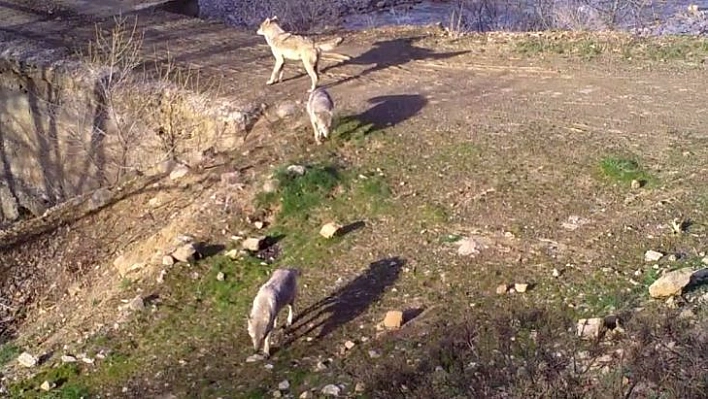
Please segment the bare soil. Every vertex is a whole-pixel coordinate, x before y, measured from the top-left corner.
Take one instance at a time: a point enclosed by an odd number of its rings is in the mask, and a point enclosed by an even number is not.
[[[502,34],[453,38],[436,29],[395,28],[346,34],[340,52],[354,56],[349,64],[324,66],[322,81],[334,98],[339,114],[372,126],[369,132],[350,137],[341,132],[321,148],[315,146],[303,113],[278,121],[261,118],[244,139],[243,147],[212,168],[197,170],[183,183],[156,176],[96,213],[76,217],[0,250],[4,274],[27,286],[21,316],[2,337],[35,352],[106,351],[108,360],[81,366],[80,380],[102,397],[153,397],[168,393],[181,397],[266,397],[286,378],[294,395],[329,384],[344,384],[347,395],[356,396],[354,384],[364,381],[380,390],[370,397],[427,397],[393,370],[404,370],[429,355],[428,348],[463,320],[488,321],[519,309],[541,309],[560,323],[549,333],[565,343],[576,318],[623,314],[671,315],[663,303],[648,300],[646,289],[658,272],[642,258],[649,248],[678,255],[676,262],[661,261],[661,269],[697,264],[708,248],[706,225],[708,218],[708,135],[705,130],[708,78],[699,53],[667,59],[648,50],[630,57],[612,48],[639,49],[624,36],[547,35],[548,43],[569,43],[564,51],[521,52],[537,36]],[[213,279],[215,260],[170,269],[165,284],[154,282],[161,266],[147,267],[124,283],[110,264],[121,252],[138,253],[148,258],[179,234],[194,234],[201,240],[231,247],[230,235],[259,234],[246,218],[262,216],[277,226],[276,217],[253,200],[273,166],[327,159],[346,169],[382,176],[391,195],[318,208],[302,224],[288,225],[277,265],[293,264],[304,269],[298,318],[289,336],[276,333],[276,353],[268,362],[245,363],[253,351],[244,326],[248,302],[266,276],[244,278],[230,293],[238,304],[219,312],[219,300],[199,294]],[[263,40],[254,33],[159,14],[143,15],[148,44],[167,46],[179,64],[193,66],[221,79],[223,91],[245,102],[263,102],[272,110],[287,101],[304,101],[309,82],[298,65],[286,64],[286,82],[266,87],[273,60]],[[604,173],[601,164],[606,158],[635,159],[652,182],[637,189]],[[346,223],[363,220],[366,226],[331,244],[315,244],[320,223],[335,217]],[[376,324],[393,308],[420,314],[399,331],[377,337]],[[130,318],[116,310],[121,301],[137,294],[159,298],[141,315]],[[483,245],[476,256],[458,256],[450,235],[473,236]],[[499,295],[494,292],[500,283],[533,283],[529,292]],[[219,182],[221,172],[242,171],[242,189]],[[489,381],[485,397],[518,397],[520,391],[497,389]],[[668,225],[675,218],[692,221],[685,233],[674,234]],[[561,385],[534,391],[540,397],[559,397]],[[706,301],[686,303],[704,321]],[[629,341],[650,325],[635,325],[626,334]],[[700,384],[691,394],[665,397],[697,397],[705,386]],[[77,281],[82,288],[76,296],[65,293]],[[163,205],[153,209],[147,202],[158,195]],[[352,351],[341,351],[346,340],[358,343]],[[7,375],[25,378],[27,371],[7,370]],[[313,371],[319,362],[332,359],[324,371]],[[632,374],[626,388],[643,378]],[[588,387],[588,397],[603,397]],[[698,331],[686,325],[686,335]]]

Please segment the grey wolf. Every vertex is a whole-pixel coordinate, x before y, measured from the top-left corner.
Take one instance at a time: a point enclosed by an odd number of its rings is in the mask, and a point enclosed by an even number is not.
[[[334,102],[328,92],[323,87],[318,87],[310,93],[306,107],[307,112],[314,131],[315,140],[317,144],[321,144],[320,138],[322,137],[326,139],[329,135],[333,117]]]
[[[333,39],[325,42],[316,42],[310,38],[290,33],[281,28],[278,22],[277,16],[265,19],[259,27],[256,33],[265,37],[266,41],[270,48],[275,59],[275,64],[270,78],[267,82],[268,86],[276,83],[276,74],[278,83],[282,82],[282,77],[285,60],[302,61],[306,71],[311,79],[311,87],[308,92],[313,91],[316,87],[319,79],[317,69],[320,58],[324,56],[342,61],[351,59],[348,56],[332,52],[332,50],[342,42],[343,38],[339,37]]]
[[[292,324],[294,303],[297,295],[297,280],[300,274],[300,270],[288,268],[286,269],[276,269],[272,274],[269,280],[261,286],[253,302],[252,309],[248,318],[248,333],[252,340],[254,350],[257,351],[263,348],[263,352],[266,356],[270,356],[270,344],[271,332],[276,326],[276,322],[277,314],[287,305],[289,310],[286,325],[288,327]]]

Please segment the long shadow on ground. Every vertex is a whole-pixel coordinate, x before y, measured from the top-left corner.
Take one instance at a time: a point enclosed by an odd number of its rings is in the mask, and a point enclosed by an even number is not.
[[[354,319],[365,311],[371,304],[380,299],[386,288],[392,285],[398,278],[405,261],[397,257],[383,259],[372,263],[365,272],[327,297],[300,312],[293,324],[291,331],[292,337],[286,344],[291,342],[300,337],[304,336],[321,327],[318,338],[323,338],[338,328]],[[303,332],[298,334],[298,330],[307,329]]]
[[[470,51],[459,51],[443,53],[438,53],[430,49],[421,47],[417,47],[412,44],[416,41],[423,38],[423,36],[413,36],[415,37],[401,38],[381,41],[373,43],[372,48],[360,55],[342,63],[337,64],[323,68],[321,72],[323,73],[333,67],[349,65],[373,65],[356,76],[351,76],[326,86],[330,87],[345,83],[351,80],[379,71],[392,67],[396,67],[412,61],[425,60],[436,60],[449,58],[467,53]]]

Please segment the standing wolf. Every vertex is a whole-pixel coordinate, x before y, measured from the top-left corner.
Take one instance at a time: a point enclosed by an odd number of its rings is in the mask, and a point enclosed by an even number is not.
[[[276,269],[269,280],[261,286],[253,302],[253,306],[250,314],[248,318],[248,333],[252,340],[255,352],[263,347],[263,352],[266,356],[270,356],[270,339],[272,330],[276,328],[276,321],[277,315],[282,308],[287,305],[289,311],[286,326],[292,325],[294,304],[297,294],[297,279],[300,274],[299,270],[287,268],[289,269]]]
[[[275,58],[275,64],[270,78],[267,82],[268,85],[275,84],[277,75],[277,83],[281,82],[285,60],[302,61],[306,70],[312,81],[309,93],[316,88],[318,81],[317,65],[322,55],[342,61],[351,59],[349,56],[331,52],[342,42],[343,38],[338,37],[326,42],[317,43],[310,38],[290,33],[285,31],[279,26],[277,16],[263,20],[256,34],[264,36]]]
[[[333,117],[334,102],[328,92],[323,87],[319,87],[310,93],[306,108],[310,121],[314,130],[314,136],[317,144],[321,144],[320,138],[322,137],[326,139],[329,135]]]

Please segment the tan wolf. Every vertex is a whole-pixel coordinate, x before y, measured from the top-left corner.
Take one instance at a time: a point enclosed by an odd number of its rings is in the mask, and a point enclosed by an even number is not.
[[[328,92],[322,87],[318,87],[310,93],[306,107],[307,112],[314,131],[315,140],[317,144],[321,144],[321,138],[328,138],[332,124],[334,103]]]
[[[343,61],[351,59],[349,56],[332,52],[342,41],[343,37],[338,37],[325,42],[318,43],[310,38],[290,33],[282,29],[278,23],[277,16],[265,19],[261,24],[256,33],[259,35],[264,36],[272,52],[275,59],[275,64],[270,78],[267,82],[268,85],[275,84],[277,75],[277,83],[281,82],[285,60],[302,61],[306,71],[310,77],[312,82],[311,87],[308,92],[313,91],[316,87],[319,79],[317,69],[318,63],[321,57],[332,58],[336,60]]]
[[[263,347],[263,352],[266,356],[270,356],[270,339],[272,330],[276,328],[276,321],[277,315],[281,309],[287,305],[289,310],[287,319],[286,326],[291,326],[293,319],[293,309],[297,293],[297,279],[300,275],[300,271],[296,269],[287,268],[285,269],[276,269],[272,274],[269,280],[261,286],[254,300],[251,312],[248,318],[248,333],[252,340],[254,350],[258,351]]]

